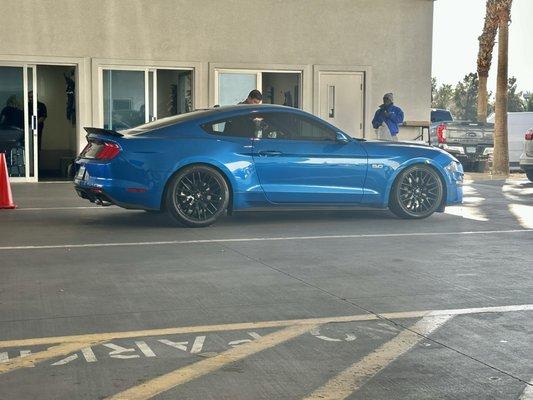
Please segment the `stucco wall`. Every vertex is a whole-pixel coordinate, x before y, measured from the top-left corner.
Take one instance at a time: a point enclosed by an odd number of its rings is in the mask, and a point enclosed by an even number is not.
[[[396,103],[404,108],[407,120],[427,120],[430,106],[430,81],[433,1],[429,0],[140,0],[18,0],[4,9],[0,29],[0,61],[3,55],[56,56],[196,62],[269,64],[330,65],[362,65],[371,67],[371,79],[368,83],[368,107],[373,110],[380,104],[383,92],[395,92]],[[205,93],[199,94],[207,101],[208,84],[204,84]],[[206,70],[201,79],[208,80],[208,75]]]

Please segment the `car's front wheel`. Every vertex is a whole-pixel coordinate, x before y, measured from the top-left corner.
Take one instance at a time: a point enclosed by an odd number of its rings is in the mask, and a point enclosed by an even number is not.
[[[440,206],[443,200],[444,191],[442,182],[436,170],[426,165],[414,165],[403,170],[396,180],[390,196],[389,207],[393,213],[402,218],[412,218],[416,219],[425,218],[434,213]]]
[[[213,168],[205,165],[195,165],[185,168],[177,173],[170,182],[166,194],[166,209],[174,219],[185,225],[191,227],[203,227],[208,226],[215,222],[227,209],[229,201],[229,189],[226,181],[219,171]]]

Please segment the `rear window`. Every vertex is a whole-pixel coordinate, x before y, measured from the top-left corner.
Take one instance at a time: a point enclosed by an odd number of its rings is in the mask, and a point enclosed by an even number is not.
[[[450,111],[444,110],[433,110],[435,111],[431,111],[431,122],[454,121]]]
[[[121,133],[127,135],[139,135],[153,130],[162,128],[173,125],[178,123],[183,122],[196,118],[200,116],[204,113],[211,112],[208,110],[199,110],[186,113],[172,116],[164,118],[158,119],[154,121],[143,124],[130,129],[118,131]]]

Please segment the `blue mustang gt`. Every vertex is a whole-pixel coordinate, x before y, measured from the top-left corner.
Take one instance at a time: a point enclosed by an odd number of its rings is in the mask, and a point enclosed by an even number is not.
[[[268,105],[239,105],[197,111],[163,119],[120,132],[86,127],[88,144],[76,160],[75,188],[79,196],[101,205],[115,204],[125,208],[167,212],[174,218],[187,226],[198,227],[210,225],[226,212],[259,208],[316,208],[322,206],[388,208],[398,216],[406,218],[424,218],[436,211],[443,211],[446,205],[462,203],[462,165],[452,156],[437,148],[406,143],[371,141],[352,138],[335,127],[312,115],[297,109]]]

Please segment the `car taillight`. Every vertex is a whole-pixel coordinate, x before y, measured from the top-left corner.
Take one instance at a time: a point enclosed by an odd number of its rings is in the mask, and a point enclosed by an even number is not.
[[[104,142],[101,144],[101,148],[95,156],[96,159],[101,160],[110,160],[114,158],[118,155],[120,151],[120,147],[116,144],[114,143]]]
[[[527,131],[525,135],[525,140],[533,140],[533,129],[531,129]]]
[[[436,128],[438,143],[445,143],[446,141],[446,125],[442,123]]]
[[[90,141],[84,149],[80,154],[80,158],[94,159],[106,161],[115,158],[119,154],[121,149],[119,145],[111,142]]]

